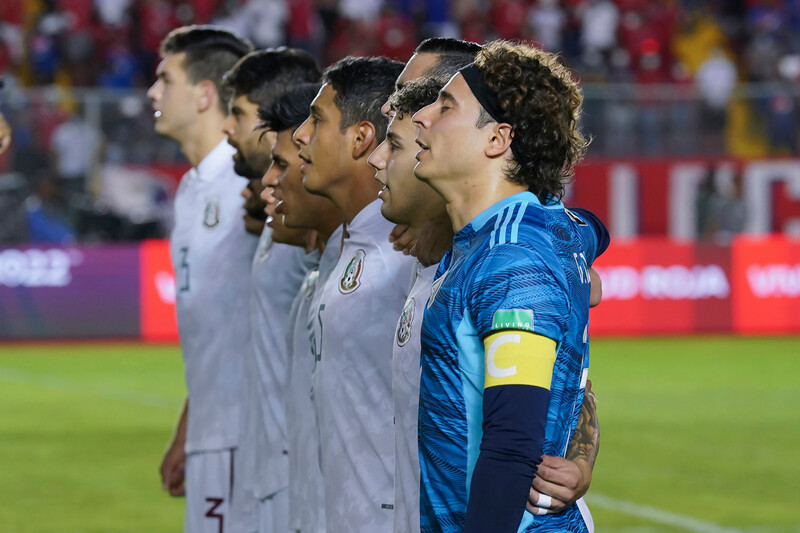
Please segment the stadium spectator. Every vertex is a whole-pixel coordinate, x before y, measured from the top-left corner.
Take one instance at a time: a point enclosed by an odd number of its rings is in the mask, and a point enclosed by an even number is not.
[[[567,22],[565,11],[559,8],[557,0],[537,0],[531,6],[528,13],[528,24],[530,31],[530,36],[533,41],[539,43],[546,50],[556,52],[562,50],[562,33]]]
[[[707,145],[707,149],[712,150],[716,153],[721,149],[719,132],[725,130],[727,107],[736,84],[737,78],[737,68],[721,48],[715,48],[710,55],[701,65],[696,74],[696,86],[703,99],[702,104],[703,121],[710,134],[704,136]]]
[[[2,113],[0,113],[0,154],[6,151],[10,145],[12,136],[12,130]]]
[[[100,20],[104,25],[114,27],[122,27],[128,24],[129,11],[133,3],[133,0],[95,0],[94,3],[96,11]]]
[[[80,109],[75,112],[64,122],[55,128],[50,145],[54,171],[57,181],[58,194],[64,202],[70,219],[74,225],[77,225],[79,211],[89,191],[88,187],[99,162],[99,158],[103,145],[103,136],[99,130],[84,119]]]

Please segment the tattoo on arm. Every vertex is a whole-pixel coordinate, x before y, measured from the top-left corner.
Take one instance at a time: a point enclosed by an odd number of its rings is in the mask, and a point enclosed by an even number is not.
[[[595,403],[593,396],[587,391],[584,398],[577,426],[568,448],[566,458],[573,461],[581,459],[587,462],[589,466],[593,469],[599,449],[599,426]]]

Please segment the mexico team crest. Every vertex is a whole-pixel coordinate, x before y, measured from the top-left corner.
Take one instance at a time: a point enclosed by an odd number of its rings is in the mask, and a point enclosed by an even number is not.
[[[415,306],[415,302],[414,298],[410,298],[404,307],[398,324],[396,335],[396,339],[398,346],[403,346],[408,342],[411,337]]]
[[[363,272],[366,254],[363,249],[358,249],[348,264],[339,282],[339,290],[344,294],[348,294],[356,290],[360,285],[360,279]]]
[[[220,210],[219,199],[216,197],[210,197],[207,201],[204,212],[203,221],[203,226],[209,229],[216,227],[220,221]]]
[[[431,294],[428,300],[427,309],[431,307],[449,271],[449,270],[443,273],[439,278],[435,280],[431,288]]]

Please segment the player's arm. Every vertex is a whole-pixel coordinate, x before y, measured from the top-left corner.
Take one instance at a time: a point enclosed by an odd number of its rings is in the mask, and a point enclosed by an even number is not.
[[[568,210],[571,218],[577,223],[582,242],[588,255],[587,259],[590,267],[595,259],[604,253],[610,244],[610,235],[604,223],[590,210],[583,208],[577,208],[573,207]]]
[[[578,423],[568,448],[566,458],[543,456],[542,460],[531,488],[527,509],[534,514],[541,514],[545,512],[560,512],[571,505],[588,491],[591,482],[593,469],[599,449],[599,427],[594,396],[591,390],[591,382],[588,381]],[[544,498],[540,495],[550,496]]]
[[[173,438],[166,451],[160,467],[160,471],[162,482],[162,488],[167,491],[173,496],[181,496],[185,495],[185,463],[186,459],[185,448],[189,403],[187,398],[178,421]]]
[[[516,532],[521,522],[532,481],[541,460],[553,369],[556,357],[556,341],[521,328],[491,332],[484,341],[486,367],[483,404],[483,437],[478,458],[472,476],[464,533]]]

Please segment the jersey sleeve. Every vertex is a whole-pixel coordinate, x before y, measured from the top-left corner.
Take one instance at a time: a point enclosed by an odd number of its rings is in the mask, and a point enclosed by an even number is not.
[[[485,371],[483,402],[483,433],[479,453],[472,476],[464,533],[493,532],[516,532],[522,519],[531,483],[541,459],[550,394],[550,387],[558,342],[566,328],[564,316],[568,316],[564,284],[549,267],[546,257],[526,247],[499,245],[492,250],[482,264],[470,296],[470,312],[479,336],[483,339]]]
[[[568,314],[569,305],[566,293],[566,280],[554,274],[559,268],[551,269],[550,264],[556,265],[557,261],[554,254],[550,257],[531,248],[515,245],[500,245],[495,247],[486,255],[472,282],[468,300],[470,313],[479,337],[483,340],[493,332],[512,329],[527,331],[550,338],[557,342],[561,339],[567,327],[565,318]],[[542,248],[546,249],[549,245],[543,243]]]
[[[567,213],[576,224],[587,255],[587,261],[590,267],[594,260],[605,252],[610,243],[610,236],[608,230],[602,221],[590,210],[583,208],[574,207],[567,209]]]

